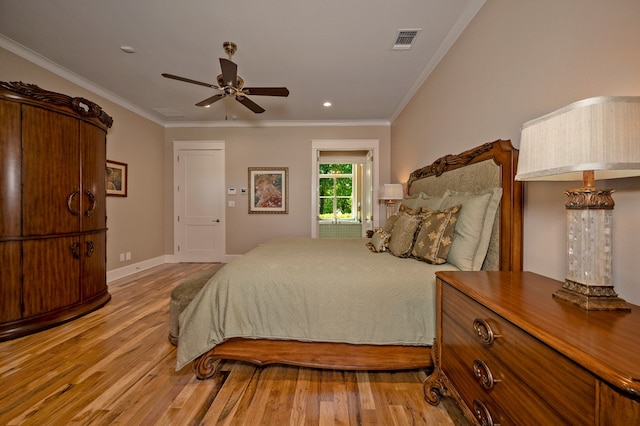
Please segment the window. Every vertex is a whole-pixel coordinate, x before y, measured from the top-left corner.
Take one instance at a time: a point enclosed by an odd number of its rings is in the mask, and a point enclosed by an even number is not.
[[[318,205],[319,209],[318,214],[320,221],[340,222],[345,221],[357,221],[357,209],[354,209],[355,201],[354,175],[355,165],[351,164],[342,163],[340,164],[319,164],[319,194]]]

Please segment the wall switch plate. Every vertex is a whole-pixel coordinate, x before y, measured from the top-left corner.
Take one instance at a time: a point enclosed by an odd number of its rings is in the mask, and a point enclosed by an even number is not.
[[[131,260],[132,257],[131,252],[126,252],[125,257],[126,260]]]
[[[125,253],[120,253],[119,258],[120,261],[124,261],[125,259]]]
[[[228,201],[228,207],[232,207],[231,208],[235,207],[235,201]]]

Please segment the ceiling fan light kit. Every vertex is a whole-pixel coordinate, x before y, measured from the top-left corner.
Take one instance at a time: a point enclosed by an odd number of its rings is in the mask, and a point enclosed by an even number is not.
[[[237,44],[227,41],[223,43],[223,47],[229,59],[219,58],[222,73],[217,76],[216,80],[219,85],[215,85],[163,72],[162,76],[172,79],[215,89],[222,92],[209,97],[195,105],[202,107],[208,107],[212,104],[228,96],[232,96],[240,103],[255,113],[262,113],[266,110],[247,97],[248,95],[267,96],[275,96],[286,97],[290,94],[286,87],[244,87],[244,80],[237,73],[237,64],[231,61],[232,56],[237,50]]]

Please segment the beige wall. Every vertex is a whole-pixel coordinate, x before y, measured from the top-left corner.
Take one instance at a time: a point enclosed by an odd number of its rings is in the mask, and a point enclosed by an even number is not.
[[[230,255],[242,254],[268,239],[278,236],[310,236],[311,222],[310,200],[311,177],[311,139],[377,139],[380,144],[380,182],[388,182],[390,133],[390,126],[350,126],[272,127],[241,128],[235,127],[168,128],[147,119],[101,96],[8,51],[0,48],[0,81],[19,80],[73,96],[82,96],[98,104],[115,119],[107,137],[107,159],[127,163],[129,174],[128,197],[107,197],[108,234],[107,270],[111,271],[144,262],[161,263],[164,256],[173,254],[173,160],[172,142],[176,140],[220,140],[226,143],[226,187],[247,187],[247,167],[274,166],[289,167],[290,188],[289,215],[248,215],[246,196],[226,196],[236,201],[236,207],[226,210],[226,253]],[[132,260],[120,261],[120,253],[132,252]]]
[[[640,95],[640,3],[636,0],[538,0],[534,1],[488,0],[430,77],[392,125],[391,179],[403,179],[424,161],[500,138],[510,139],[519,147],[519,130],[522,123],[580,99],[603,95]],[[564,279],[566,233],[563,191],[568,188],[566,183],[526,182],[524,268],[558,279]],[[640,249],[640,178],[602,182],[601,187],[615,187],[613,268],[616,290],[630,302],[640,304],[640,262],[635,258]]]
[[[359,127],[337,126],[317,127],[267,127],[245,128],[231,127],[167,128],[165,139],[165,168],[166,230],[165,249],[166,253],[173,253],[173,141],[193,141],[216,140],[225,142],[226,188],[233,187],[238,190],[248,185],[248,167],[289,167],[289,213],[285,215],[249,214],[247,196],[227,195],[227,200],[236,200],[236,208],[226,207],[226,255],[242,254],[273,237],[284,236],[309,237],[311,233],[311,181],[312,177],[311,150],[311,141],[315,139],[378,139],[380,146],[380,183],[388,182],[389,170],[388,160],[389,156],[390,126],[368,126]]]
[[[0,81],[20,81],[36,84],[45,89],[66,94],[70,96],[81,96],[98,104],[114,119],[114,123],[107,136],[107,159],[128,163],[129,176],[128,198],[107,197],[107,269],[111,270],[164,255],[164,181],[163,142],[164,128],[100,96],[7,51],[0,48]],[[132,260],[119,262],[119,253],[131,252]]]

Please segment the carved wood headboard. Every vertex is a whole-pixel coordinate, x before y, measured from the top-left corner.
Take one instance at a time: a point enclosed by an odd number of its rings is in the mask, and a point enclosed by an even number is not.
[[[447,155],[426,166],[411,173],[408,182],[408,191],[409,195],[421,192],[437,196],[442,195],[446,189],[468,192],[475,192],[486,188],[502,187],[503,191],[499,210],[496,219],[488,252],[482,270],[522,270],[523,256],[523,184],[514,180],[517,167],[518,151],[514,148],[509,140],[497,140],[465,151],[457,155]]]

